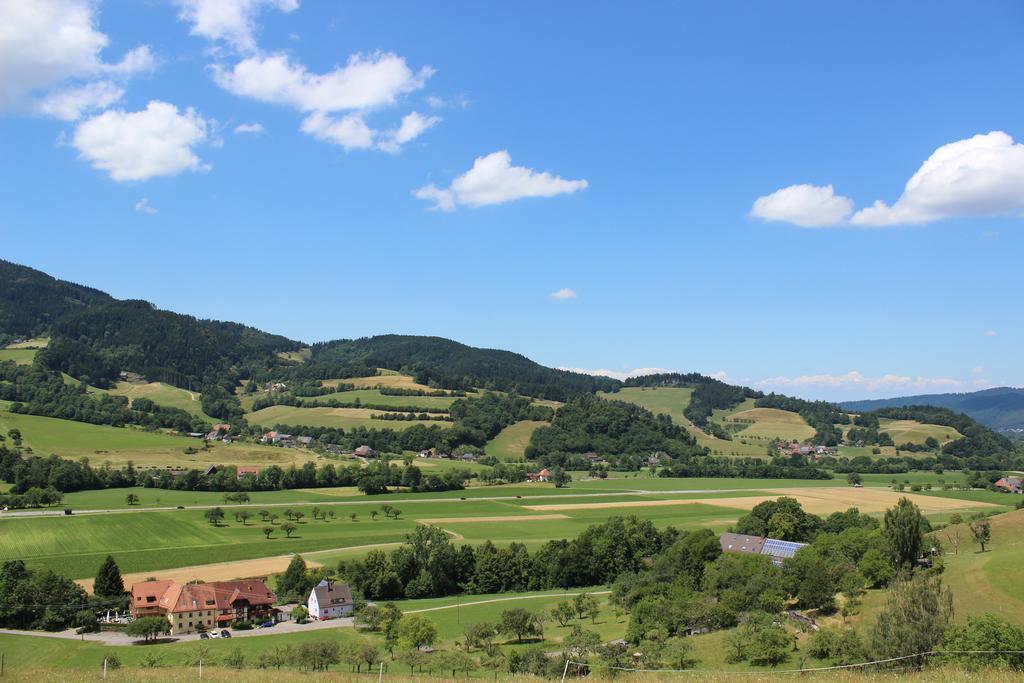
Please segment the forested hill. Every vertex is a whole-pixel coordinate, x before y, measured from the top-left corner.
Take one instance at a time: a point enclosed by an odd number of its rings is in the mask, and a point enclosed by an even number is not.
[[[57,279],[41,271],[0,260],[0,343],[15,338],[27,338],[39,335],[46,331],[52,323],[70,312],[114,301],[113,297],[96,289]]]
[[[145,301],[120,301],[101,291],[62,281],[27,267],[0,260],[0,346],[18,337],[50,336],[50,347],[37,355],[40,364],[104,388],[122,371],[136,372],[151,380],[191,389],[205,389],[217,384],[230,393],[239,380],[249,378],[262,382],[280,379],[305,381],[370,374],[378,367],[408,372],[423,384],[454,389],[484,388],[561,401],[576,394],[616,390],[619,381],[549,368],[511,351],[477,348],[439,337],[389,335],[316,344],[305,364],[283,359],[277,354],[301,349],[305,344],[237,323],[207,320],[159,309]]]
[[[620,384],[616,380],[545,367],[517,353],[502,350],[477,348],[439,337],[399,335],[383,335],[353,340],[341,340],[312,345],[312,362],[366,365],[408,372],[420,383],[452,389],[484,388],[562,401],[575,394],[614,390]]]
[[[844,402],[840,405],[845,409],[856,412],[915,405],[929,405],[947,408],[964,413],[990,428],[997,430],[1015,430],[1024,429],[1024,388],[999,387],[975,392],[919,395],[882,399]]]

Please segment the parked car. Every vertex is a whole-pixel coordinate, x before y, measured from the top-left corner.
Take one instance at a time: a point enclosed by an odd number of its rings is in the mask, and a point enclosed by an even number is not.
[[[222,638],[228,638],[232,637],[230,632],[226,630],[222,630],[220,634]]]
[[[199,638],[203,640],[210,639],[211,637],[212,636],[208,633],[206,632],[202,632],[199,634]]]
[[[276,622],[272,621],[267,621],[259,625],[260,628],[269,628],[274,627]]]
[[[181,505],[178,505],[176,509],[183,510],[181,509],[185,509],[185,507]]]
[[[212,631],[207,635],[211,638],[219,638],[220,634],[216,631]]]

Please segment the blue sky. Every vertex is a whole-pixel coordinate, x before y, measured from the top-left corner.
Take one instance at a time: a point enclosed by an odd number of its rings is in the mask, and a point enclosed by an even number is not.
[[[123,296],[203,317],[236,320],[307,341],[393,332],[440,335],[475,345],[515,350],[547,365],[626,374],[645,367],[722,374],[730,381],[812,397],[843,399],[1024,384],[1021,256],[1024,251],[1024,5],[1014,2],[821,3],[817,2],[474,3],[278,0],[0,1],[0,23],[14,27],[0,42],[0,256]]]

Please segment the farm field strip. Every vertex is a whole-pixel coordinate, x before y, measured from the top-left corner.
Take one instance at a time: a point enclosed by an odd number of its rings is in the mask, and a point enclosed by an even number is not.
[[[426,421],[414,420],[389,420],[371,419],[370,415],[382,413],[370,409],[352,408],[298,407],[275,405],[247,414],[246,418],[250,423],[270,427],[280,424],[349,429],[357,427],[376,428],[406,429],[416,424],[446,428],[452,425],[449,421],[433,420]]]
[[[198,580],[204,582],[250,578],[264,578],[284,571],[292,559],[293,555],[289,554],[256,559],[181,567],[159,571],[159,579],[170,579],[182,583]],[[126,588],[134,583],[144,581],[151,576],[154,572],[137,572],[122,575]],[[75,581],[91,594],[94,578],[77,579]],[[319,562],[306,558],[307,567],[317,568],[322,566]]]

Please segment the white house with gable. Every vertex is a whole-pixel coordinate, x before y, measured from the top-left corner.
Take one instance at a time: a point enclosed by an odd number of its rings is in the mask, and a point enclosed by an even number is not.
[[[354,604],[350,588],[347,584],[333,582],[325,579],[312,589],[307,602],[307,607],[310,619],[323,620],[346,616],[353,612]]]

